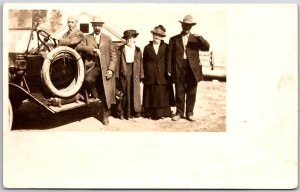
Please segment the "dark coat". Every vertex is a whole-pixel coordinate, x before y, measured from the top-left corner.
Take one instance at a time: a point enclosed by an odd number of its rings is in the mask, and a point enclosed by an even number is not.
[[[195,35],[191,34],[190,33],[188,40],[186,50],[187,58],[188,60],[196,81],[198,82],[202,80],[203,80],[202,67],[199,56],[199,51],[208,51],[210,46],[208,42],[201,36],[196,37]],[[171,71],[173,82],[177,81],[181,70],[184,51],[182,36],[183,35],[179,34],[170,38],[169,47],[170,47],[168,55],[168,70],[172,70]]]
[[[108,108],[110,108],[111,104],[115,104],[115,78],[114,76],[109,80],[106,79],[106,73],[109,69],[110,70],[114,72],[116,71],[117,61],[115,47],[110,37],[102,33],[101,32],[99,48],[101,52],[101,57],[94,53],[93,49],[98,49],[98,46],[95,38],[93,33],[85,36],[85,37],[77,47],[77,50],[83,53],[84,62],[86,67],[87,72],[88,71],[98,65],[101,70],[102,77],[102,81],[105,93],[106,100]]]
[[[149,85],[155,84],[156,83],[159,85],[166,85],[167,83],[167,57],[168,45],[162,41],[161,42],[159,47],[158,54],[156,54],[153,46],[153,42],[151,40],[150,42],[146,47],[145,45],[143,56],[144,73],[145,75],[144,84]]]
[[[60,39],[59,40],[59,45],[65,46],[69,46],[75,49],[77,45],[81,42],[84,37],[83,32],[82,32],[76,28],[74,28],[71,33],[69,31],[63,34],[62,38]]]
[[[142,56],[142,52],[140,48],[136,47],[134,58],[133,69],[133,90],[134,94],[133,97],[134,105],[134,111],[137,112],[141,112],[141,98],[140,87],[140,83],[144,78],[143,61]],[[118,69],[116,75],[119,79],[121,86],[120,90],[121,89],[124,93],[125,92],[126,86],[126,76],[127,66],[125,54],[125,46],[121,46],[118,51],[118,63],[119,61]]]

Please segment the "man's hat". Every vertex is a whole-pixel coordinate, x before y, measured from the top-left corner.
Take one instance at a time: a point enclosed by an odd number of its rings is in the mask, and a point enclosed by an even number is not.
[[[102,23],[103,24],[104,23],[103,19],[99,16],[94,16],[91,22],[92,23]]]
[[[156,26],[153,30],[150,31],[154,34],[157,34],[163,37],[167,36],[165,35],[166,29],[161,25]]]
[[[128,39],[130,37],[136,37],[140,34],[135,31],[137,30],[129,29],[131,30],[127,30],[123,32],[123,37],[121,38],[126,39]]]
[[[67,19],[67,21],[73,21],[77,22],[78,20],[77,16],[74,15],[70,15]]]
[[[178,22],[186,24],[191,25],[195,25],[197,24],[193,22],[193,17],[190,15],[186,15],[183,19],[183,21],[180,21]]]

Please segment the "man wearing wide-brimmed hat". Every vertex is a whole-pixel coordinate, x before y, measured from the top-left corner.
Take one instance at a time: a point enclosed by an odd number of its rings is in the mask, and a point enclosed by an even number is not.
[[[86,35],[83,41],[79,45],[77,50],[82,52],[86,67],[86,73],[85,82],[87,86],[90,90],[92,94],[94,100],[100,99],[103,105],[102,110],[103,117],[102,121],[105,126],[109,124],[108,116],[109,118],[110,112],[111,104],[115,104],[115,79],[114,75],[116,68],[117,63],[116,56],[115,47],[110,37],[102,33],[101,30],[103,27],[104,22],[100,16],[96,16],[92,19],[91,23],[94,29],[93,33]],[[99,79],[99,83],[96,88],[96,80]]]
[[[208,42],[203,37],[196,34],[192,34],[191,31],[192,27],[197,24],[193,21],[193,17],[190,15],[186,15],[181,22],[182,32],[177,35],[172,37],[169,42],[170,47],[168,57],[168,63],[169,71],[171,71],[172,78],[175,85],[176,114],[171,120],[177,121],[184,116],[184,112],[187,119],[191,121],[196,121],[193,112],[196,99],[197,87],[197,83],[203,79],[202,68],[200,61],[199,55],[199,51],[208,51],[210,46]]]
[[[78,29],[77,28],[76,29],[78,20],[76,16],[72,15],[70,15],[67,20],[67,24],[69,29],[66,33],[65,32],[60,40],[59,38],[59,45],[70,46],[70,47],[75,49],[76,47],[81,41],[84,37],[83,33]]]
[[[134,29],[130,29],[125,31],[124,31],[122,39],[126,40],[126,44],[120,47],[118,51],[118,60],[119,64],[118,65],[119,71],[117,75],[116,75],[118,82],[119,89],[124,93],[122,103],[120,114],[120,118],[124,120],[124,115],[126,119],[140,116],[141,108],[141,102],[140,83],[144,77],[142,57],[142,52],[140,48],[136,46],[135,42],[135,38],[140,34]]]

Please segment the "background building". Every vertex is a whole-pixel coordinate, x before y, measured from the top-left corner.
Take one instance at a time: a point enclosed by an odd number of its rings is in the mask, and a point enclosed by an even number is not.
[[[167,36],[164,38],[165,42],[169,43],[169,38],[181,32],[181,26],[179,22],[186,14],[192,14],[197,25],[193,27],[192,32],[202,35],[209,41],[213,52],[213,56],[215,67],[213,71],[211,70],[208,61],[202,60],[204,74],[222,76],[226,76],[226,21],[226,12],[217,6],[209,9],[202,7],[200,3],[193,6],[186,4],[181,6],[170,4],[98,4],[92,5],[88,4],[84,4],[81,9],[63,8],[64,6],[52,8],[48,5],[46,9],[16,10],[11,10],[9,20],[9,52],[23,52],[27,49],[28,40],[30,37],[30,28],[32,25],[32,16],[38,16],[40,20],[34,18],[35,22],[40,22],[40,28],[52,34],[56,37],[60,37],[68,30],[67,25],[67,17],[70,15],[77,15],[79,20],[78,24],[78,28],[86,34],[91,33],[93,30],[89,20],[95,15],[100,15],[105,22],[103,32],[111,36],[112,40],[118,45],[122,43],[123,30],[131,29],[135,29],[140,33],[136,40],[136,43],[142,50],[152,38],[151,30],[159,24],[165,25]],[[36,47],[37,43],[37,38],[34,33],[32,36],[32,42],[28,48]]]

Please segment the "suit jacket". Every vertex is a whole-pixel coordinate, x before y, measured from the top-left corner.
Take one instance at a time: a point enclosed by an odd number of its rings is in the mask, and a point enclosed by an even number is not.
[[[153,46],[153,42],[151,40],[150,42],[144,49],[143,55],[144,75],[145,75],[144,84],[154,84],[156,83],[160,85],[166,85],[167,83],[167,57],[168,45],[162,41],[160,42],[158,53],[156,54]]]
[[[195,35],[191,34],[190,33],[188,40],[186,48],[186,53],[188,61],[194,75],[196,81],[198,82],[202,80],[203,78],[202,70],[202,66],[200,62],[199,53],[200,49],[202,51],[208,51],[210,46],[208,42],[201,36],[196,37]],[[173,82],[176,82],[178,79],[182,65],[184,50],[182,36],[182,34],[177,34],[179,35],[173,36],[170,40],[169,45],[170,47],[168,55],[168,71],[171,71]]]
[[[83,33],[79,30],[76,28],[74,29],[73,29],[71,33],[69,31],[63,34],[62,38],[59,41],[59,45],[65,46],[69,46],[73,48],[77,48],[75,47],[81,42],[84,37]]]
[[[77,47],[77,50],[83,54],[82,56],[86,67],[86,73],[95,67],[98,66],[101,71],[102,76],[102,80],[99,82],[102,82],[104,88],[106,100],[109,109],[111,105],[115,103],[115,79],[114,75],[110,80],[107,80],[105,75],[108,70],[115,72],[117,63],[117,59],[116,54],[115,47],[111,39],[108,35],[101,33],[99,47],[94,36],[94,33],[85,36],[85,37]],[[100,49],[101,55],[97,55],[93,50],[96,49]]]
[[[137,47],[136,46],[135,55],[134,53],[133,73],[133,94],[134,108],[135,112],[141,112],[141,102],[140,83],[142,79],[144,79],[143,61],[141,48]],[[125,92],[126,86],[126,77],[127,65],[125,53],[125,46],[121,46],[118,51],[118,61],[119,63],[118,68],[118,72],[116,73],[116,77],[118,77],[120,82],[119,83],[121,87],[119,88],[124,92]]]

